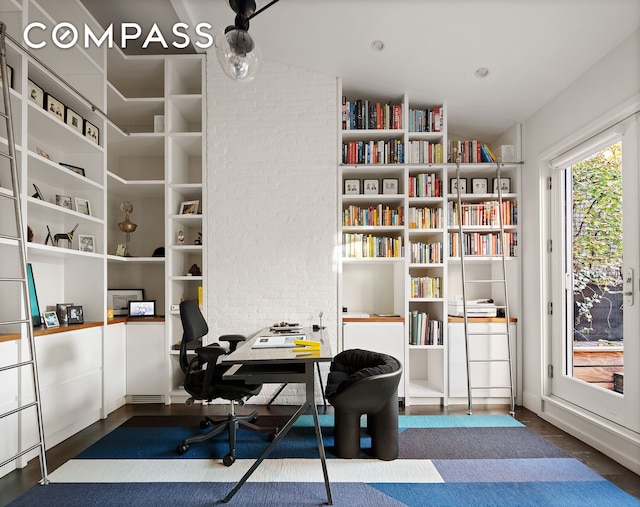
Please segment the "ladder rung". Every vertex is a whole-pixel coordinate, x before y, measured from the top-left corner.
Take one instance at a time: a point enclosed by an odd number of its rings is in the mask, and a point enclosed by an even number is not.
[[[28,360],[30,361],[25,361],[8,365],[1,367],[0,368],[0,372],[19,368],[25,366],[31,365],[33,364],[33,360]]]
[[[14,157],[7,153],[0,151],[0,156],[2,156],[10,160],[14,160]]]
[[[0,239],[15,241],[19,241],[18,242],[22,241],[22,239],[16,236],[12,236],[0,233]],[[10,198],[14,198],[13,196]]]
[[[22,278],[7,277],[5,278],[0,278],[0,282],[21,282],[26,283],[27,281],[26,279]]]
[[[476,387],[471,387],[471,389],[476,390],[480,390],[480,389],[484,390],[495,389],[511,389],[511,386],[480,386]]]
[[[506,336],[510,333],[504,332],[481,332],[475,333],[469,332],[468,335],[471,336]]]
[[[1,320],[0,325],[12,325],[25,324],[30,322],[30,320],[28,319],[21,319],[23,320],[9,321],[2,321]]]
[[[502,279],[476,279],[472,280],[467,280],[463,283],[506,283],[506,280]]]
[[[507,362],[508,364],[509,360],[507,359],[475,359],[471,360],[470,358],[469,363],[483,363],[502,362]]]
[[[0,462],[0,467],[1,467],[7,464],[28,453],[34,450],[39,448],[42,445],[40,441],[38,443],[26,449],[15,455],[11,458],[1,463]]]
[[[23,406],[18,407],[10,411],[0,414],[0,418],[3,418],[20,412],[24,410],[32,407],[37,405],[37,401],[33,401],[33,402],[27,404]]]
[[[8,115],[6,113],[2,112],[0,112],[0,117],[2,117],[6,119],[7,120],[9,119]]]

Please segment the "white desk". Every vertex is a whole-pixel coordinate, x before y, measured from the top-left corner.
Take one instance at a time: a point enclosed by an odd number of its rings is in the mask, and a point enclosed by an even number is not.
[[[252,346],[258,335],[264,335],[265,331],[260,332],[231,354],[221,356],[221,362],[234,364],[224,375],[224,378],[244,380],[248,383],[304,383],[306,387],[305,401],[297,410],[268,446],[223,501],[228,502],[248,479],[278,443],[288,432],[298,418],[310,408],[313,416],[318,448],[323,471],[328,504],[332,506],[332,499],[325,454],[315,398],[314,366],[319,362],[330,362],[333,356],[330,346],[322,330],[314,333],[310,328],[302,330],[301,334],[306,334],[308,340],[319,341],[321,345],[320,350],[312,353],[297,353],[289,348],[270,348],[254,349]]]

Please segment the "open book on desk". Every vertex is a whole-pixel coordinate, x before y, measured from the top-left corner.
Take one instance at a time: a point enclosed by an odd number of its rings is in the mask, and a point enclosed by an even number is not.
[[[297,334],[295,335],[258,336],[252,346],[252,348],[291,348],[296,347],[295,340],[301,340],[306,339],[306,335],[302,334]]]

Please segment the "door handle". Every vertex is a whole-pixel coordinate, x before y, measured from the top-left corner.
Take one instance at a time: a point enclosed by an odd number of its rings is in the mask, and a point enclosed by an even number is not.
[[[633,306],[634,302],[634,272],[633,268],[627,268],[625,271],[624,281],[623,288],[623,296],[624,306]]]

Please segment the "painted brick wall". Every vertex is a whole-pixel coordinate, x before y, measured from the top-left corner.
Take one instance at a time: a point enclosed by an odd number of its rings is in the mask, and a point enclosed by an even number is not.
[[[205,237],[208,243],[205,273],[209,290],[207,314],[211,334],[237,333],[251,334],[260,328],[281,321],[309,324],[317,323],[320,311],[335,351],[337,331],[337,274],[336,270],[337,238],[337,90],[335,77],[265,61],[258,78],[252,83],[236,83],[224,76],[212,52],[208,59],[207,210],[209,229]],[[278,399],[278,404],[300,402],[302,393],[301,386],[288,386]],[[277,386],[265,386],[257,401],[268,399]]]

